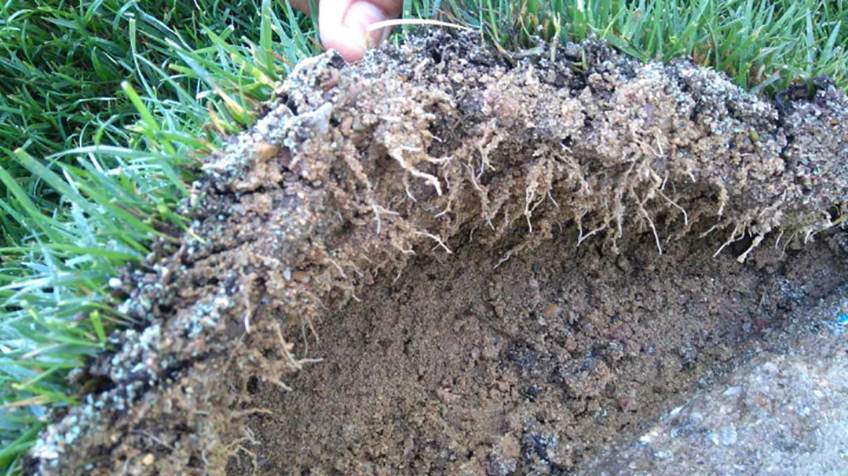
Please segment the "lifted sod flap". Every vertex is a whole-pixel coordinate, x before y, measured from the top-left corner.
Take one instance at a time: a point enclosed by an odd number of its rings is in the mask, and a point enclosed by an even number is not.
[[[766,263],[780,263],[785,247],[801,248],[844,220],[848,178],[848,99],[828,83],[780,112],[771,101],[739,89],[720,74],[684,62],[641,64],[593,41],[561,47],[553,62],[549,53],[510,60],[484,46],[474,34],[436,33],[377,51],[359,65],[346,66],[331,52],[302,62],[277,92],[266,116],[249,131],[233,139],[227,150],[208,158],[186,211],[192,218],[191,230],[178,245],[165,244],[144,270],[137,270],[124,311],[149,326],[112,336],[114,352],[102,355],[88,372],[109,381],[98,394],[51,425],[31,452],[31,467],[41,474],[80,474],[93,468],[105,473],[128,469],[139,474],[196,470],[216,474],[273,460],[256,439],[261,418],[286,418],[287,407],[272,412],[252,396],[260,391],[299,392],[292,379],[320,364],[307,347],[325,338],[318,328],[335,322],[381,288],[389,295],[406,273],[446,261],[461,269],[468,249],[488,253],[479,268],[495,274],[554,242],[553,256],[577,266],[573,281],[585,284],[609,264],[626,273],[651,273],[648,263],[668,254],[662,268],[671,274],[685,242],[706,268],[714,256],[721,269],[744,272],[765,289],[771,283]],[[590,362],[564,361],[556,382],[541,382],[571,398],[596,397],[595,403],[568,407],[575,419],[595,406],[621,363],[636,357],[615,346]],[[590,303],[569,315],[564,303],[546,302],[537,282],[542,318],[561,325],[614,319]],[[551,463],[555,439],[537,432],[526,441],[517,433],[497,443],[520,456],[523,444]],[[532,370],[540,354],[527,343],[486,353]],[[516,319],[505,290],[491,293],[493,319]],[[834,277],[844,254],[836,239],[832,247],[814,248],[818,262],[831,262]],[[681,342],[675,353],[682,370],[699,368],[698,352]],[[714,322],[735,322],[758,310],[760,296],[746,295],[746,306]],[[431,388],[440,405],[456,404],[464,394],[452,388]],[[557,453],[556,464],[573,471],[582,457]],[[562,329],[560,345],[590,351],[579,339],[569,344]],[[522,389],[522,399],[543,399],[539,389]],[[626,323],[637,329],[652,326],[649,316]],[[598,372],[604,379],[574,380],[582,372]],[[767,325],[753,319],[745,335]],[[616,403],[619,412],[630,412],[632,401]],[[700,270],[676,275],[683,284]],[[628,289],[626,283],[610,280],[605,285]],[[713,288],[726,294],[746,286]],[[675,334],[674,319],[667,319],[667,333]],[[664,295],[670,302],[679,292],[674,287]],[[518,273],[515,286],[532,283]],[[340,339],[367,339],[367,332]],[[498,328],[502,339],[511,329]]]

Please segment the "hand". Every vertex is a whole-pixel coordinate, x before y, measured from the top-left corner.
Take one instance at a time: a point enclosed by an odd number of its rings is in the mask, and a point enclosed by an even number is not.
[[[345,60],[353,62],[362,58],[368,48],[376,46],[384,40],[390,32],[390,28],[384,28],[371,31],[366,30],[368,26],[378,22],[399,17],[402,7],[402,0],[320,0],[318,16],[320,37],[325,48],[336,50]],[[290,0],[291,5],[295,8],[304,12],[309,12],[309,0]]]

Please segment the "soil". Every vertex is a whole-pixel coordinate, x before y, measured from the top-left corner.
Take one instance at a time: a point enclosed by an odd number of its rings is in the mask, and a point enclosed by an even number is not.
[[[114,349],[93,362],[83,380],[101,382],[80,407],[56,416],[31,453],[28,470],[43,474],[109,474],[337,472],[348,473],[570,473],[602,449],[642,429],[673,404],[747,358],[745,349],[767,330],[781,326],[793,309],[810,305],[845,282],[847,249],[843,230],[848,189],[848,98],[823,80],[813,95],[779,106],[731,85],[723,76],[685,62],[642,65],[592,41],[534,55],[493,52],[472,36],[435,33],[375,52],[363,63],[348,67],[332,52],[303,62],[279,89],[264,118],[207,160],[185,211],[192,219],[191,230],[174,245],[162,241],[145,265],[123,276],[121,312],[140,323],[111,337]]]
[[[495,268],[501,256],[497,250],[473,247],[458,251],[454,260],[414,262],[399,280],[380,282],[361,297],[362,301],[326,318],[317,328],[320,343],[308,338],[308,356],[323,359],[287,382],[292,391],[254,381],[250,388],[252,403],[269,411],[252,415],[247,423],[258,443],[238,463],[231,461],[231,474],[247,474],[255,462],[259,473],[274,474],[282,467],[293,473],[384,474],[568,474],[609,445],[632,438],[692,391],[709,385],[746,358],[749,345],[784,325],[787,316],[814,305],[848,278],[848,259],[831,238],[782,258],[778,252],[759,254],[754,264],[741,265],[731,258],[714,259],[708,242],[679,241],[657,256],[652,235],[643,235],[617,257],[597,246],[573,247],[576,229],[559,239]]]
[[[603,475],[651,474],[658,475],[703,474],[724,471],[745,474],[772,475],[843,475],[848,464],[848,378],[848,338],[848,288],[841,288],[815,306],[800,308],[783,329],[770,333],[754,344],[756,355],[717,384],[699,390],[684,404],[670,409],[638,437],[607,449],[593,461],[582,466],[580,474]]]

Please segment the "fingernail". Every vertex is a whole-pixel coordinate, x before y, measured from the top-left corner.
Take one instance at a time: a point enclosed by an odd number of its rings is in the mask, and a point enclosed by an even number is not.
[[[383,10],[373,4],[366,1],[357,1],[349,7],[344,19],[344,23],[348,28],[361,34],[360,38],[362,39],[367,47],[373,47],[381,43],[388,33],[388,29],[384,28],[368,32],[367,27],[377,22],[384,21],[387,17]]]

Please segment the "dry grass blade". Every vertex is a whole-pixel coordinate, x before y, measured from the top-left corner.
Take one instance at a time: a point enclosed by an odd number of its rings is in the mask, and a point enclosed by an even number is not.
[[[452,28],[467,31],[473,31],[473,29],[466,26],[461,25],[438,20],[424,19],[394,19],[392,20],[387,20],[374,23],[366,27],[367,32],[374,31],[389,27],[400,26],[432,26]]]

